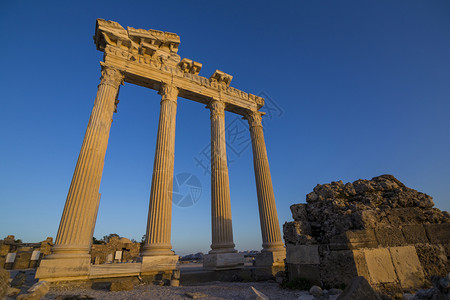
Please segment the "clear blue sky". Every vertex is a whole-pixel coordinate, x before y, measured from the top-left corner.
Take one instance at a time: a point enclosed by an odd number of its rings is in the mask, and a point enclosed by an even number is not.
[[[26,241],[39,241],[48,236],[55,236],[99,82],[102,53],[96,50],[92,38],[97,18],[113,20],[125,26],[175,32],[181,36],[179,55],[204,63],[200,74],[208,78],[217,68],[233,76],[232,86],[255,94],[264,93],[273,101],[271,118],[265,120],[265,134],[280,223],[292,220],[289,208],[291,204],[302,202],[316,184],[339,180],[346,182],[370,178],[382,174],[392,174],[408,186],[433,196],[437,207],[449,211],[450,203],[450,1],[405,0],[355,1],[275,1],[269,2],[219,1],[7,1],[0,5],[1,68],[0,169],[0,239],[11,233]],[[95,235],[98,239],[110,232],[139,240],[145,231],[159,112],[159,97],[155,91],[127,84],[121,88],[118,112],[114,116],[100,191],[102,195]],[[175,174],[186,172],[193,174],[200,180],[203,190],[198,203],[186,208],[173,207],[172,243],[175,251],[181,254],[208,250],[210,245],[210,179],[193,160],[210,142],[209,112],[205,106],[180,98],[177,116]],[[234,237],[237,250],[262,249],[251,148],[237,154],[228,149],[231,162],[229,167]],[[226,114],[226,124],[239,121],[233,114]]]

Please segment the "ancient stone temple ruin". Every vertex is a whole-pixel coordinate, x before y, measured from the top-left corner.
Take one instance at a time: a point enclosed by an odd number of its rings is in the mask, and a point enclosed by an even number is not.
[[[306,204],[297,204],[290,206],[294,222],[284,223],[284,237],[287,249],[286,264],[289,280],[306,279],[327,287],[339,286],[349,283],[354,276],[364,276],[374,288],[384,292],[392,292],[420,288],[428,283],[432,275],[446,276],[450,269],[450,214],[435,208],[431,197],[407,187],[391,175],[383,175],[369,180],[358,180],[352,183],[343,184],[342,181],[317,186],[306,198]]]
[[[52,254],[41,261],[35,277],[49,281],[76,280],[114,276],[154,275],[161,272],[169,274],[175,269],[178,258],[171,249],[171,219],[176,113],[178,96],[206,105],[210,111],[211,127],[211,180],[212,238],[211,250],[204,260],[204,267],[217,270],[243,267],[244,255],[237,253],[233,239],[225,134],[225,110],[240,115],[248,120],[252,145],[262,237],[262,253],[255,265],[262,267],[284,267],[285,250],[281,237],[261,120],[262,113],[258,110],[265,104],[263,98],[241,91],[230,86],[232,76],[218,70],[208,78],[198,75],[203,65],[186,58],[182,59],[177,53],[181,38],[177,34],[153,30],[136,29],[129,27],[125,29],[116,22],[97,19],[94,41],[98,50],[104,52],[104,60],[101,64],[101,79],[93,108],[69,190]],[[100,199],[99,189],[113,113],[117,111],[119,87],[125,82],[156,90],[162,96],[153,171],[145,245],[141,251],[141,261],[120,266],[92,265],[90,254],[92,238]]]

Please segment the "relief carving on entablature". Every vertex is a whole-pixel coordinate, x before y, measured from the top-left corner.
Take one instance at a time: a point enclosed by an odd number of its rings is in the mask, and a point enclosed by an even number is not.
[[[188,80],[193,84],[216,90],[225,96],[239,98],[244,101],[254,103],[259,110],[264,104],[264,99],[255,95],[230,87],[232,76],[221,71],[217,70],[208,78],[198,75],[202,67],[201,63],[185,58],[182,60],[177,53],[180,42],[180,37],[174,33],[153,30],[135,29],[131,27],[124,29],[121,25],[116,22],[98,19],[94,39],[98,50],[104,51],[107,56],[111,55],[120,59],[124,59],[132,63],[147,66],[170,74],[174,77],[184,78]]]

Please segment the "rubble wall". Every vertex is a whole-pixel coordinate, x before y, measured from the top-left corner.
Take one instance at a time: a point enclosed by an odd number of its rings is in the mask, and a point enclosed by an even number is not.
[[[381,290],[411,290],[427,285],[432,275],[446,275],[450,270],[450,214],[435,208],[431,197],[406,186],[391,175],[382,175],[369,180],[360,180],[345,184],[341,181],[317,186],[306,197],[306,204],[295,204],[290,207],[294,221],[285,223],[283,227],[285,244],[287,249],[286,266],[289,280],[304,278],[325,286],[338,287],[349,283],[353,276],[364,276],[374,288]]]

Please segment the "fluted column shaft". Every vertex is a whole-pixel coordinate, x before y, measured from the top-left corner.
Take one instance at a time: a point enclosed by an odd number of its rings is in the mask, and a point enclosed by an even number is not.
[[[175,136],[176,113],[177,103],[178,89],[170,84],[162,84],[160,93],[162,97],[154,163],[148,219],[145,243],[141,255],[145,256],[166,255],[174,255],[170,241],[171,235],[172,194],[173,182],[174,160]]]
[[[66,201],[55,243],[55,245],[52,249],[53,253],[53,257],[66,256],[82,257],[89,256],[89,252],[100,198],[99,195],[99,190],[104,164],[104,160],[106,152],[112,119],[120,84],[123,84],[123,76],[121,72],[115,69],[102,64],[102,75],[94,105],[84,138]]]
[[[284,249],[278,219],[272,183],[266,148],[261,120],[261,113],[256,111],[252,111],[248,113],[247,117],[249,125],[252,143],[254,165],[260,220],[263,245],[263,251],[275,251]]]
[[[225,106],[223,102],[216,100],[212,100],[209,105],[211,112],[211,201],[212,223],[212,241],[210,253],[233,253],[237,251],[234,248],[232,226],[229,181],[226,152],[225,123],[225,116],[224,112]]]

